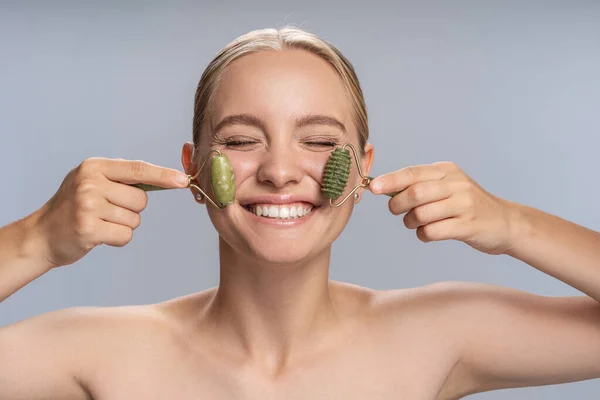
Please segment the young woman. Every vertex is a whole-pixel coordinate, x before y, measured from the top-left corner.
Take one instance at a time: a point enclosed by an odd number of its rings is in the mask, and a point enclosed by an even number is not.
[[[235,202],[223,210],[206,206],[219,237],[220,279],[219,287],[158,304],[109,308],[74,308],[37,316],[0,329],[0,399],[9,399],[247,399],[456,399],[469,394],[497,389],[562,383],[600,377],[600,234],[532,208],[495,197],[480,187],[452,162],[408,167],[376,178],[368,188],[374,194],[401,191],[388,202],[392,215],[404,214],[404,222],[422,241],[460,240],[485,253],[509,255],[576,288],[589,296],[552,298],[489,285],[449,283],[396,291],[377,291],[328,280],[331,246],[344,228],[362,192],[335,209],[320,192],[324,166],[332,150],[349,142],[356,147],[367,174],[373,160],[373,146],[368,143],[367,115],[359,83],[349,62],[333,46],[299,29],[259,30],[238,38],[215,57],[200,80],[195,102],[193,142],[183,145],[182,162],[186,173],[193,176],[212,148],[227,154],[234,168],[237,190]],[[5,298],[51,269],[74,263],[97,245],[123,246],[129,242],[147,201],[146,193],[128,184],[139,182],[174,188],[188,188],[187,174],[141,162],[98,158],[86,160],[67,175],[59,190],[42,208],[0,230],[0,299]],[[195,184],[208,189],[208,170],[202,170]],[[194,200],[207,203],[203,195],[191,188]],[[354,167],[349,184],[361,181]]]

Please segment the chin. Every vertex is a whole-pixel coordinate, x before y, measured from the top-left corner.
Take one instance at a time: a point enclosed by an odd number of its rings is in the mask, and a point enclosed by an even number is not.
[[[251,245],[251,250],[249,257],[254,258],[259,263],[270,264],[293,265],[301,264],[310,261],[319,255],[324,253],[329,247],[319,249],[311,248],[308,246],[301,245],[294,247],[287,246],[286,250],[278,249],[276,244],[270,246],[268,245],[260,244]]]

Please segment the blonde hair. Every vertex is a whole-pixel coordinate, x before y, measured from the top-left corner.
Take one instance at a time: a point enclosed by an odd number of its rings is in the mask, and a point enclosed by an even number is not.
[[[353,66],[335,46],[315,35],[294,27],[286,27],[281,29],[262,29],[249,32],[237,38],[218,53],[205,70],[199,82],[195,96],[193,127],[193,139],[196,150],[199,149],[202,128],[210,111],[211,103],[217,88],[221,75],[228,65],[237,59],[245,55],[261,51],[275,51],[287,49],[299,49],[307,51],[327,61],[334,69],[340,78],[348,96],[354,117],[354,123],[358,131],[361,152],[369,136],[367,112],[363,94]]]

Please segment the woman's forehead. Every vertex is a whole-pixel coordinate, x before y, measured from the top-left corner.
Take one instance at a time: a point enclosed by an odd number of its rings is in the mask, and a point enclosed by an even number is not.
[[[221,76],[211,109],[211,122],[216,123],[229,115],[240,114],[258,115],[265,119],[295,119],[307,115],[328,115],[341,121],[347,126],[352,123],[349,100],[339,77],[331,65],[319,57],[302,50],[283,50],[281,51],[262,51],[244,56],[230,64]]]

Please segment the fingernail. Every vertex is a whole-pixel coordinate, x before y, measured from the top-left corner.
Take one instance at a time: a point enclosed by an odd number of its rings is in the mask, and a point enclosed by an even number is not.
[[[188,176],[186,174],[182,173],[178,173],[175,178],[176,182],[182,186],[187,186],[189,182]]]
[[[380,192],[383,190],[383,183],[380,181],[372,181],[370,185],[370,187],[371,191],[375,193]]]

